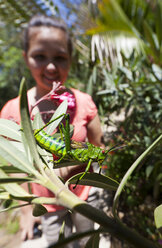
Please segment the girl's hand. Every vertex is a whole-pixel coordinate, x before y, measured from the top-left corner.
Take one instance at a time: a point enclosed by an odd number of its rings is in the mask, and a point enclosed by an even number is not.
[[[24,206],[26,207],[22,207],[21,211],[20,222],[21,235],[21,239],[22,241],[33,239],[33,232],[34,224],[36,223],[40,223],[40,217],[34,217],[32,214],[32,207],[30,206]]]

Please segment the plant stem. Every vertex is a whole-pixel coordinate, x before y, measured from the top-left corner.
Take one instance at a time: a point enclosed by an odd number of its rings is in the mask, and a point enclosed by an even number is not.
[[[84,201],[80,199],[67,188],[60,180],[55,174],[52,170],[48,169],[46,170],[46,174],[49,178],[49,181],[44,185],[54,193],[57,199],[58,205],[61,205],[73,211],[75,211],[81,214],[99,224],[108,231],[111,235],[123,240],[135,246],[135,247],[148,248],[158,248],[158,245],[154,244],[153,242],[149,241],[134,230],[132,230],[123,224],[121,224],[114,218],[112,218],[108,216],[103,212],[91,206]]]

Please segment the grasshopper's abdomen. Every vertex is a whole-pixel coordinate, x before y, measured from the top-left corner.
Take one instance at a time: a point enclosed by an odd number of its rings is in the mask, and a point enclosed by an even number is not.
[[[36,132],[34,134],[35,137],[37,142],[41,147],[50,152],[54,154],[60,156],[64,156],[62,155],[66,154],[66,150],[64,141],[61,140],[61,138],[56,138],[52,136],[47,134],[44,130],[42,130],[39,132],[38,133],[36,129]]]

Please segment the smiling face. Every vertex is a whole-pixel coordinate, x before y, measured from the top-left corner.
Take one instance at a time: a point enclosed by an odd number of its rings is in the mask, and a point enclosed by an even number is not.
[[[62,84],[66,81],[70,67],[70,63],[71,57],[68,50],[67,36],[65,32],[58,28],[41,26],[43,27],[34,27],[30,28],[29,35],[29,47],[28,51],[24,53],[25,60],[36,82],[37,88],[41,95],[44,95],[52,89],[52,82],[61,82]]]

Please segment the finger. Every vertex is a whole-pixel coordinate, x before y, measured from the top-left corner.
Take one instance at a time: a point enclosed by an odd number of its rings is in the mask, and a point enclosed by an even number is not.
[[[27,235],[26,230],[22,230],[21,235],[21,240],[24,241],[27,239]]]

